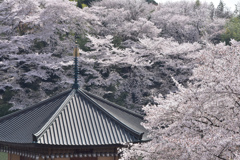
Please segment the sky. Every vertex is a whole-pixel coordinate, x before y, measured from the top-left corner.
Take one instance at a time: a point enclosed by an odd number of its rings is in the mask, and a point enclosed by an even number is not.
[[[236,5],[239,1],[240,4],[240,0],[222,0],[230,10],[234,11],[235,7],[235,3]],[[201,0],[199,1],[204,1],[209,3],[212,2],[213,2],[214,6],[217,7],[220,1],[221,0]],[[178,1],[182,1],[180,0],[154,0],[159,3],[160,2],[166,2],[171,1],[173,2]],[[194,1],[194,2],[197,0],[186,0],[189,1]]]

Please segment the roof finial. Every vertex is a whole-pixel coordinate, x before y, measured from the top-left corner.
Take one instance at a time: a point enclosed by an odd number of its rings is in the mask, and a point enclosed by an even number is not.
[[[77,45],[76,43],[74,50],[73,57],[74,55],[74,77],[75,81],[74,79],[73,89],[78,89],[79,88],[78,81],[78,64],[79,50],[77,46]]]

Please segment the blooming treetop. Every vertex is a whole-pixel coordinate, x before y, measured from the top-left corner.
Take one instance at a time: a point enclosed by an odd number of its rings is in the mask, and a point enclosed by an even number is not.
[[[160,96],[155,98],[156,105],[148,105],[143,108],[146,114],[144,126],[149,132],[149,136],[152,141],[138,145],[134,145],[130,151],[126,153],[124,158],[142,156],[145,160],[174,159],[198,159],[202,160],[209,159],[240,159],[240,153],[239,149],[240,141],[240,88],[239,84],[240,80],[240,43],[232,40],[232,46],[226,46],[222,43],[218,45],[208,45],[207,48],[199,53],[198,62],[198,67],[194,69],[193,75],[191,79],[195,83],[191,83],[185,88],[176,82],[179,88],[178,92],[169,94],[166,98]]]

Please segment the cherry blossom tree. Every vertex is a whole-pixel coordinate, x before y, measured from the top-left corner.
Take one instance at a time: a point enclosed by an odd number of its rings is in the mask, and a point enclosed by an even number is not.
[[[201,42],[203,37],[203,39],[214,40],[216,36],[220,34],[224,27],[225,22],[225,18],[217,18],[217,17],[213,19],[214,15],[213,7],[207,3],[200,3],[196,8],[196,3],[192,2],[184,1],[179,1],[181,2],[176,2],[160,3],[153,13],[152,11],[150,22],[151,20],[157,27],[162,29],[161,36],[166,38],[173,37],[177,41],[181,43],[184,42]]]
[[[146,114],[144,126],[149,132],[149,136],[152,140],[148,143],[144,143],[132,146],[131,150],[124,155],[124,159],[136,158],[139,156],[146,160],[173,159],[205,159],[240,159],[240,153],[239,149],[240,139],[240,127],[239,123],[240,119],[240,89],[239,85],[240,77],[240,46],[239,42],[232,40],[230,46],[226,46],[222,43],[215,46],[209,43],[205,50],[200,51],[196,59],[197,65],[193,72],[191,80],[186,88],[174,80],[180,90],[173,92],[165,97],[161,96],[155,97],[155,105],[149,104],[143,108]]]
[[[54,0],[50,1],[42,0],[29,1],[17,0],[2,0],[0,7],[0,96],[4,97],[5,91],[9,90],[14,93],[11,101],[15,107],[25,107],[38,99],[44,99],[56,92],[60,92],[68,87],[73,83],[72,76],[72,61],[71,57],[73,48],[76,42],[81,49],[80,64],[80,74],[79,79],[81,87],[90,91],[94,90],[99,95],[118,104],[132,108],[139,107],[153,101],[151,95],[166,94],[177,89],[172,80],[171,75],[185,86],[192,73],[192,69],[195,62],[187,56],[204,48],[204,40],[213,40],[221,31],[226,19],[216,18],[210,19],[208,5],[200,2],[200,6],[194,8],[194,3],[187,2],[163,4],[156,6],[148,3],[143,0],[104,0],[92,3],[90,7],[78,8],[75,1],[61,0]],[[20,99],[30,100],[25,102]]]
[[[110,35],[114,36],[114,43],[120,43],[126,40],[130,39],[136,41],[144,36],[153,37],[157,37],[161,30],[157,28],[154,23],[148,20],[151,13],[156,7],[155,5],[149,4],[143,0],[125,0],[121,1],[113,0],[105,0],[98,2],[94,2],[92,7],[83,9],[88,13],[96,15],[98,18],[97,22],[93,30],[90,31],[90,33],[95,35],[106,36]]]
[[[81,60],[80,67],[81,65],[81,75],[82,79],[85,83],[85,87],[96,92],[98,89],[98,94],[107,99],[118,102],[119,97],[124,97],[125,102],[121,101],[121,105],[128,106],[135,106],[135,108],[141,108],[142,104],[152,101],[151,94],[158,95],[159,93],[168,94],[170,89],[175,91],[176,87],[171,79],[171,75],[174,75],[177,80],[185,84],[191,74],[191,70],[194,64],[192,62],[187,56],[188,54],[202,49],[202,45],[195,43],[194,44],[188,43],[179,44],[171,39],[159,38],[151,38],[145,37],[137,41],[137,42],[129,40],[122,42],[123,48],[114,47],[114,45],[110,42],[113,40],[113,36],[101,37],[97,37],[89,35],[88,38],[91,41],[86,45],[92,49],[86,52],[81,51],[82,55],[80,56]],[[155,88],[159,85],[159,89]],[[89,77],[93,77],[90,80]]]
[[[76,3],[64,0],[55,0],[51,1],[39,0],[34,1],[12,0],[4,0],[0,6],[0,65],[1,69],[0,74],[0,95],[5,94],[6,89],[10,89],[14,93],[12,98],[9,102],[13,104],[13,109],[26,107],[30,104],[36,103],[35,99],[39,101],[48,97],[56,90],[61,91],[68,87],[72,82],[71,78],[72,72],[71,68],[72,62],[71,52],[75,43],[75,35],[84,35],[88,28],[91,24],[87,21],[97,18],[93,15],[91,15],[76,7]]]
[[[87,30],[90,25],[87,21],[97,18],[94,16],[84,12],[80,9],[76,7],[76,3],[74,2],[60,0],[60,1],[55,0],[51,1],[39,0],[34,1],[12,0],[5,0],[1,3],[0,10],[0,14],[1,28],[0,32],[1,36],[0,43],[2,47],[0,51],[1,54],[12,53],[21,53],[25,54],[29,53],[33,51],[43,53],[50,52],[60,56],[64,52],[68,53],[69,46],[73,46],[75,42],[74,37],[76,35],[84,34]]]
[[[56,57],[52,56],[52,54],[39,54],[10,55],[0,63],[1,70],[0,73],[0,90],[4,91],[9,88],[14,91],[14,95],[10,101],[13,105],[13,109],[19,109],[24,108],[28,106],[28,104],[37,103],[40,99],[44,99],[50,95],[55,89],[61,90],[69,86],[72,82],[71,78],[62,74],[65,72],[69,74],[70,72],[63,69],[73,64],[71,57],[65,57],[64,59],[60,59]]]
[[[94,2],[93,5],[96,6],[100,6],[105,7],[109,9],[117,9],[122,8],[128,12],[128,20],[136,20],[140,17],[145,18],[150,14],[150,12],[154,10],[155,7],[156,6],[148,3],[144,0],[124,0],[120,1],[116,0],[105,0],[98,2]]]

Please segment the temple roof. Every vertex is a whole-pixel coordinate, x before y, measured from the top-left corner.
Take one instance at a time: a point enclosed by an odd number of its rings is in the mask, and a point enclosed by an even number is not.
[[[127,109],[112,103],[88,92],[80,89],[73,89],[55,96],[30,107],[0,118],[0,142],[28,144],[33,143],[37,144],[56,145],[90,146],[111,145],[121,145],[127,143],[133,143],[147,141],[146,134],[146,130],[139,124],[143,121],[143,117]]]

